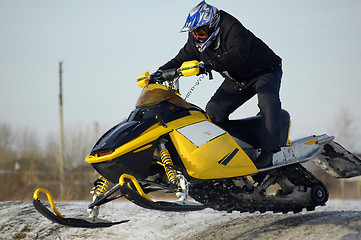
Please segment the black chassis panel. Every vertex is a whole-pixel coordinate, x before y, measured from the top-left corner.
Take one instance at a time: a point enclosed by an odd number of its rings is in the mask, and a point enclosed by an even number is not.
[[[149,176],[150,168],[153,160],[153,156],[157,141],[154,141],[146,144],[146,145],[151,144],[153,146],[143,151],[135,152],[136,150],[132,151],[110,161],[98,163],[93,163],[92,166],[96,171],[107,179],[111,182],[115,184],[119,182],[119,177],[125,173],[130,174],[134,176],[138,179],[143,179]]]

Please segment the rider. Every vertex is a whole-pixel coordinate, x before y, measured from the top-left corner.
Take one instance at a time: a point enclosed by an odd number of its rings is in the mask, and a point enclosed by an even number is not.
[[[205,69],[219,72],[225,79],[207,104],[206,111],[210,116],[213,122],[220,124],[228,120],[230,114],[256,94],[258,98],[258,105],[262,119],[263,139],[260,156],[254,161],[258,169],[272,166],[273,153],[280,151],[279,141],[280,129],[280,116],[281,104],[279,94],[282,74],[281,63],[281,58],[274,53],[266,44],[247,29],[235,18],[224,11],[202,1],[190,11],[181,32],[188,32],[188,39],[186,43],[176,56],[158,69],[158,71],[180,67],[183,62],[191,60],[203,61]]]

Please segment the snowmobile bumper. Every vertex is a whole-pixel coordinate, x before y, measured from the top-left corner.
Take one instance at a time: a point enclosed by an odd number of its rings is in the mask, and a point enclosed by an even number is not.
[[[128,174],[124,174],[119,178],[120,189],[124,197],[135,204],[141,207],[149,209],[165,211],[174,211],[178,212],[185,211],[195,211],[202,210],[212,206],[207,206],[199,203],[187,201],[178,201],[174,202],[160,201],[154,201],[145,194],[136,178],[133,176]],[[125,179],[129,179],[135,185],[136,191],[131,188],[130,184],[126,184]]]
[[[355,155],[348,151],[339,144],[333,141],[324,146],[322,152],[316,155],[316,156],[313,160],[316,164],[330,175],[336,178],[350,178],[355,177],[361,175],[361,159]]]
[[[53,199],[49,191],[45,189],[39,188],[35,190],[33,197],[33,204],[36,210],[42,215],[51,221],[59,224],[72,227],[91,228],[100,228],[109,227],[118,224],[124,223],[130,220],[125,220],[117,222],[113,222],[97,218],[66,218],[59,212],[55,206]],[[54,212],[54,213],[50,211],[47,207],[43,205],[39,199],[38,195],[41,191],[46,194],[48,198],[50,205]]]

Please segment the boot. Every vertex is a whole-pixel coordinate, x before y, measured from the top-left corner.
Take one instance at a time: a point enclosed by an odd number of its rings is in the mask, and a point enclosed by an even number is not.
[[[257,158],[254,163],[258,170],[259,169],[270,167],[273,165],[273,151],[265,150],[261,150],[261,152],[259,156]]]

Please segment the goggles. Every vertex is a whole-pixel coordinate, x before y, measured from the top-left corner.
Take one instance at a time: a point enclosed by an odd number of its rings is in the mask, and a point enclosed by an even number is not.
[[[203,39],[203,41],[207,39],[208,35],[207,27],[202,27],[198,28],[193,31],[192,32],[193,35],[197,40],[202,41]]]

